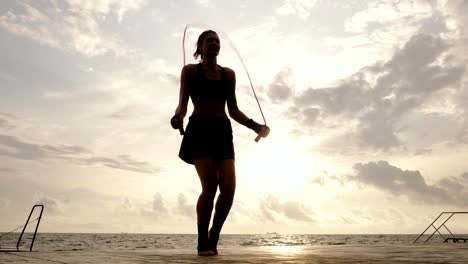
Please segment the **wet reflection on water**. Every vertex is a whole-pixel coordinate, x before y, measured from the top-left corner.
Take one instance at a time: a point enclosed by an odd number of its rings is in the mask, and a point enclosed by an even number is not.
[[[279,255],[296,255],[305,253],[305,247],[301,246],[273,246],[269,247],[269,249],[271,252],[271,253]]]

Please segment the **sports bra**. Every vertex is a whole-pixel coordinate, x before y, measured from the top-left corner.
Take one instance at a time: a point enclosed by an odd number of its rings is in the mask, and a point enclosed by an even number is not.
[[[190,86],[189,94],[193,102],[208,100],[226,100],[228,96],[229,82],[225,72],[224,68],[220,66],[221,70],[221,79],[215,80],[206,79],[204,75],[202,70],[201,63],[198,63],[196,70],[193,85]]]

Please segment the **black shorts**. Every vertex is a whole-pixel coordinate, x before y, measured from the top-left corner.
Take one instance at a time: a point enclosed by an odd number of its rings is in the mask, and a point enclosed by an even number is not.
[[[181,144],[179,156],[183,161],[193,165],[193,158],[207,157],[216,160],[234,159],[235,153],[234,155],[233,137],[231,124],[229,119],[224,117],[211,117],[196,115],[191,115]]]

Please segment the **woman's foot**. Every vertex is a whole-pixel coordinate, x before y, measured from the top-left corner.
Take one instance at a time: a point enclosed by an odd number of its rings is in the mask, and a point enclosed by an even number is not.
[[[219,238],[219,234],[212,232],[212,230],[210,230],[208,234],[209,243],[209,247],[211,251],[212,251],[214,255],[218,255],[217,246],[217,245]]]
[[[198,249],[198,256],[214,256],[215,254],[211,249],[209,240],[207,239],[199,239],[198,242],[197,251]]]
[[[198,252],[198,256],[215,256],[215,253],[211,250],[210,249],[206,250],[200,250],[199,248]]]

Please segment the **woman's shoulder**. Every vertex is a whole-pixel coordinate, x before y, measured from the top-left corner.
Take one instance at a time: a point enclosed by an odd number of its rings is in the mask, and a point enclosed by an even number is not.
[[[235,79],[235,74],[234,70],[230,69],[232,68],[227,67],[223,67],[225,73],[229,80],[230,79]]]
[[[183,69],[191,71],[191,70],[195,70],[197,68],[198,64],[188,64],[184,65]]]
[[[193,76],[195,74],[198,64],[188,64],[184,66],[182,70],[184,73],[190,76]]]

